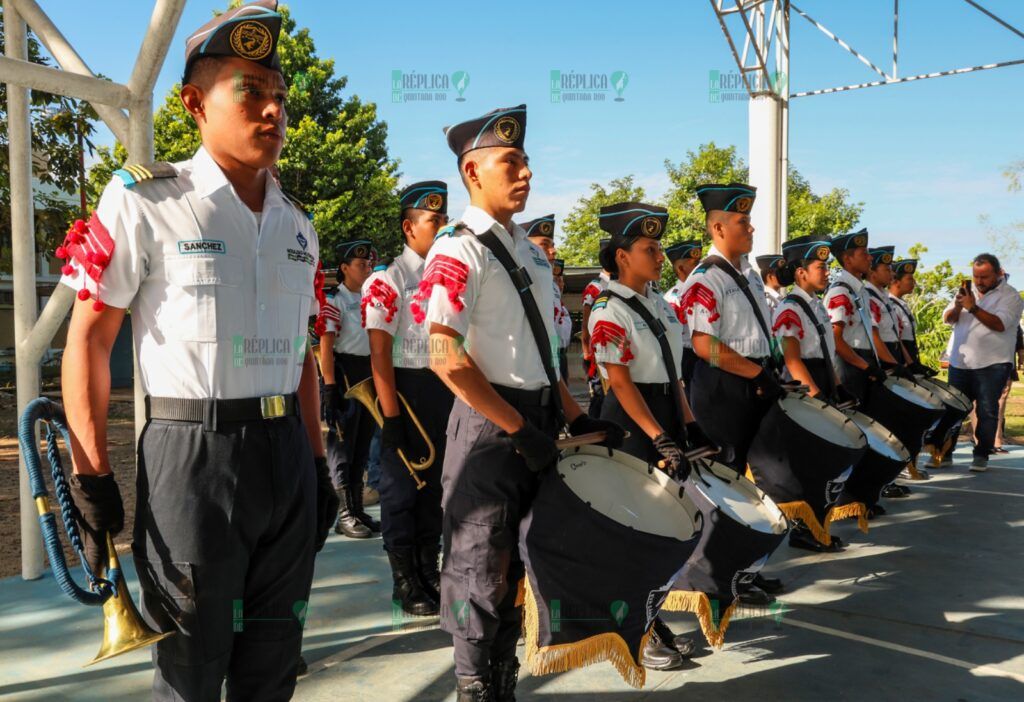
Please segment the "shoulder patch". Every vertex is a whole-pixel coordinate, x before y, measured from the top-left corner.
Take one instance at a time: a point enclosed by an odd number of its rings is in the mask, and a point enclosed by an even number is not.
[[[114,171],[113,175],[119,177],[123,182],[125,187],[130,189],[140,182],[147,180],[177,177],[178,172],[170,162],[153,162],[145,164],[127,164],[122,168]]]
[[[434,238],[435,241],[445,236],[454,237],[461,233],[465,230],[469,231],[469,227],[460,222],[453,224],[449,224],[438,231]]]
[[[600,309],[606,307],[610,299],[610,295],[606,293],[603,293],[596,298],[592,307],[592,311]]]
[[[705,273],[711,268],[710,264],[700,264],[693,272],[694,274],[701,273]]]

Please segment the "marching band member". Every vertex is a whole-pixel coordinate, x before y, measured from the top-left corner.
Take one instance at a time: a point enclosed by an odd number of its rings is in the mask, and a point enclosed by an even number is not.
[[[564,274],[565,265],[563,260],[555,258],[552,262],[552,271],[558,295],[555,302],[555,322],[559,343],[559,367],[561,376],[567,384],[570,379],[568,360],[568,349],[571,343],[573,323],[570,312],[562,301],[562,295],[565,287]]]
[[[362,324],[361,304],[363,284],[371,274],[377,256],[371,242],[365,239],[353,239],[338,244],[337,290],[327,298],[319,317],[324,329],[320,342],[320,368],[323,379],[322,396],[323,412],[328,426],[327,445],[328,466],[342,502],[334,532],[353,538],[367,538],[380,529],[380,524],[363,511],[363,481],[375,425],[367,410],[358,403],[344,399],[344,393],[357,383],[371,376],[369,340]]]
[[[782,290],[783,286],[778,277],[779,271],[785,264],[784,257],[779,254],[768,254],[755,257],[756,264],[759,270],[764,288],[769,311],[774,312],[784,295]]]
[[[582,309],[581,338],[585,371],[587,375],[590,395],[590,403],[588,409],[588,414],[593,417],[599,416],[604,395],[604,390],[601,374],[593,357],[590,340],[589,319],[594,302],[607,286],[610,280],[610,273],[606,270],[602,270],[598,277],[590,281],[584,289],[582,296]],[[607,238],[601,238],[598,244],[598,255],[611,241]]]
[[[678,281],[663,295],[682,326],[682,358],[680,374],[688,400],[690,399],[690,386],[697,357],[693,352],[692,343],[681,303],[687,279],[699,262],[702,255],[702,241],[698,238],[675,243],[664,251],[673,268]]]
[[[916,337],[916,320],[909,305],[903,298],[913,292],[916,287],[915,274],[918,262],[914,259],[903,259],[892,263],[893,276],[889,284],[890,299],[894,314],[897,318],[900,330],[900,340],[903,346],[907,351],[916,369],[921,370],[920,357]]]
[[[410,310],[413,295],[418,291],[428,252],[439,229],[447,224],[447,185],[441,181],[427,181],[411,184],[400,193],[401,223],[405,244],[400,255],[382,271],[380,266],[362,286],[362,311],[369,344],[373,380],[383,419],[380,495],[382,537],[393,575],[392,599],[408,614],[423,616],[439,614],[440,578],[438,568],[442,526],[441,503],[441,470],[445,453],[447,422],[455,397],[429,368],[429,328],[421,311],[427,302],[421,302],[419,315]],[[423,485],[420,489],[398,451],[411,462],[429,454],[414,423],[419,422],[436,455],[430,467],[416,472]],[[399,393],[410,408],[404,411]]]
[[[888,289],[893,277],[892,264],[894,248],[892,245],[868,249],[872,259],[872,265],[865,279],[864,284],[869,296],[869,307],[871,315],[878,326],[879,337],[897,363],[901,365],[909,365],[911,361],[909,353],[905,352],[900,340],[902,333],[900,319],[893,309]]]
[[[559,455],[555,442],[564,421],[573,435],[605,430],[607,445],[616,446],[623,440],[621,427],[585,415],[560,380],[551,351],[554,329],[551,269],[544,255],[511,219],[526,206],[532,174],[524,148],[526,105],[494,111],[446,129],[447,143],[458,159],[460,174],[472,202],[457,224],[442,229],[430,251],[413,310],[426,298],[433,368],[457,396],[448,427],[449,442],[443,468],[443,561],[441,577],[441,628],[453,636],[457,700],[513,700],[519,664],[514,652],[522,627],[522,606],[516,606],[518,584],[525,574],[517,546],[519,523],[528,510],[542,470],[552,469]]]

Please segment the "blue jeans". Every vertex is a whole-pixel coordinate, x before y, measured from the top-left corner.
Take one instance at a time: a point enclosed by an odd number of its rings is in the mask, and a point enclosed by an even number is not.
[[[999,400],[1012,371],[1012,363],[999,363],[984,368],[971,370],[949,367],[949,383],[963,392],[975,403],[977,422],[975,429],[977,442],[973,452],[975,456],[988,457],[993,451],[999,415]]]

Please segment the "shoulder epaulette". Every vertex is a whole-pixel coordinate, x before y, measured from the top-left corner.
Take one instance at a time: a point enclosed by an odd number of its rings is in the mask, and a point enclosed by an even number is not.
[[[302,201],[287,191],[283,189],[281,191],[285,198],[290,202],[310,220],[312,220],[313,216],[311,212]]]
[[[610,294],[606,291],[601,294],[596,298],[592,307],[592,311],[606,307],[610,299]]]
[[[381,263],[373,267],[373,272],[378,272],[387,271],[389,264]]]
[[[710,269],[710,264],[700,264],[692,273],[705,273]]]
[[[126,165],[122,168],[114,171],[113,175],[118,176],[123,182],[125,187],[130,189],[140,182],[147,180],[177,177],[178,173],[174,166],[170,163],[161,161],[144,164],[136,164]]]
[[[453,237],[465,230],[471,231],[467,224],[459,222],[458,223],[450,224],[440,229],[434,238],[435,241],[440,238],[446,236]]]

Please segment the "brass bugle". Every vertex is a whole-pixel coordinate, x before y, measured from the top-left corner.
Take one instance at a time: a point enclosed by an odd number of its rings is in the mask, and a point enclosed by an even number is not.
[[[428,455],[417,461],[409,460],[402,449],[397,449],[397,454],[407,468],[416,485],[418,491],[426,485],[418,476],[416,472],[428,469],[434,462],[436,455],[435,448],[423,426],[406,399],[401,393],[396,392],[400,403],[420,434],[428,450]],[[344,398],[357,400],[366,408],[378,426],[383,426],[384,419],[372,377],[363,380],[350,387],[344,394]]]

